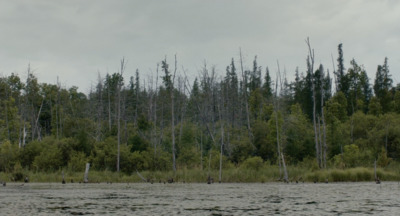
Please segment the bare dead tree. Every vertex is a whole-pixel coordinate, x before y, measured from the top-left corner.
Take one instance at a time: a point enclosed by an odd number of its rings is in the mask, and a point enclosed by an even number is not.
[[[108,104],[108,119],[109,131],[110,133],[112,129],[111,114],[111,98],[110,85],[109,83],[107,88]]]
[[[201,131],[200,140],[200,154],[201,152],[200,156],[201,170],[203,170],[203,134]]]
[[[324,75],[321,70],[320,73],[320,79],[321,85],[320,89],[321,99],[321,119],[323,127],[322,130],[323,128],[322,135],[323,133],[322,144],[323,142],[322,147],[323,151],[322,158],[323,168],[326,168],[327,147],[326,138],[326,126],[325,121],[324,108],[323,103],[324,105],[324,100],[325,92],[323,87],[324,85]]]
[[[335,67],[333,55],[331,53],[331,58],[333,67],[333,71],[335,82],[335,90],[339,89],[338,88],[337,83],[337,75]]]
[[[314,72],[314,60],[315,58],[314,51],[311,47],[311,45],[308,37],[306,40],[306,43],[308,47],[309,54],[307,60],[309,67],[308,66],[309,71],[312,81],[312,87],[313,107],[313,120],[314,132],[314,136],[316,152],[316,157],[319,167],[321,167],[321,162],[319,144],[318,139],[318,135],[316,119],[316,96],[315,91]]]
[[[154,148],[154,160],[155,162],[157,151],[157,117],[157,106],[158,88],[158,79],[159,65],[157,62],[156,73],[156,84],[155,88],[154,103],[154,122],[153,126]]]
[[[181,96],[179,102],[180,112],[179,119],[180,123],[179,136],[179,143],[181,143],[183,131],[183,127],[185,115],[186,114],[187,104],[188,101],[183,99]],[[185,89],[186,81],[186,77],[179,77],[178,82],[178,92],[180,92],[180,95],[186,95],[186,87]],[[184,70],[183,66],[182,69],[183,70]]]
[[[135,89],[135,95],[136,99],[135,104],[135,113],[134,122],[135,126],[137,126],[138,112],[139,95],[140,88],[139,83],[140,83],[139,80],[139,71],[137,68],[136,72],[136,76]]]
[[[282,152],[281,155],[282,161],[284,173],[284,180],[283,178],[284,182],[288,183],[289,182],[288,179],[288,175],[285,162],[284,155]]]
[[[82,182],[87,183],[89,182],[88,175],[90,167],[90,163],[86,163],[86,166],[84,176],[84,181]]]
[[[274,108],[275,112],[276,130],[277,149],[277,152],[278,160],[280,175],[280,179],[282,175],[281,160],[281,152],[279,128],[278,116],[279,108],[279,100],[277,92],[278,92],[278,86],[280,75],[280,70],[279,63],[277,60],[278,69],[276,81],[275,85],[275,89]]]
[[[172,80],[172,85],[170,95],[171,93],[171,122],[172,146],[173,164],[173,170],[175,175],[176,169],[176,155],[175,136],[175,125],[174,106],[174,85],[175,77],[177,69],[177,57],[175,53],[175,65],[174,72]]]
[[[202,120],[203,124],[205,124],[207,131],[212,140],[214,146],[216,146],[216,142],[213,134],[208,123],[206,116],[206,110],[201,110],[200,107],[199,103],[196,99],[195,102],[195,104],[198,111]],[[203,81],[206,82],[210,81],[209,85],[212,86],[214,78],[214,70],[213,72],[211,76],[212,77],[209,77],[206,65],[206,63],[203,69]],[[192,92],[187,88],[193,89],[192,88],[187,78],[187,76],[185,70],[183,70],[183,71],[187,85],[185,85],[185,89],[186,88],[188,92]],[[209,151],[209,155],[208,174],[206,175],[210,176],[210,169],[211,163],[212,151]]]
[[[200,114],[202,121],[205,125],[209,135],[211,138],[214,145],[216,145],[215,139],[213,134],[208,123],[210,121],[207,121],[207,114],[205,110],[201,111],[199,103],[196,99],[196,107],[198,111]],[[210,85],[214,84],[213,83],[214,75],[214,73],[209,77],[207,70],[203,71],[203,78],[206,79],[210,78]],[[186,78],[185,80],[187,84],[185,87],[189,93],[190,93],[192,88],[187,78],[186,72],[184,70],[183,72]],[[208,94],[207,98],[210,98]],[[205,66],[206,68],[206,65]],[[189,88],[191,89],[188,89]]]
[[[221,183],[222,179],[222,162],[223,156],[224,140],[224,126],[222,118],[221,120],[221,138],[220,153],[219,170],[219,183]]]
[[[60,89],[59,78],[57,75],[57,95],[55,111],[56,112],[55,116],[56,114],[56,138],[58,141],[59,137],[59,115],[58,117],[59,110],[58,112],[59,106],[59,102],[60,98],[59,93],[60,95]]]
[[[102,127],[103,105],[103,81],[101,77],[100,72],[98,72],[98,79],[96,87],[97,101],[97,116],[96,135],[96,141],[100,141]]]
[[[41,133],[40,128],[38,123],[39,121],[39,119],[43,105],[44,100],[43,98],[38,112],[38,113],[35,123],[34,131],[36,131],[37,132],[38,140],[41,140]]]
[[[253,139],[253,136],[250,123],[250,117],[248,101],[247,96],[247,89],[245,79],[245,73],[243,67],[243,61],[241,49],[240,50],[240,61],[242,77],[242,87],[244,94],[244,98],[246,113],[247,126],[248,132],[249,137]],[[252,141],[252,146],[254,150],[255,147]]]
[[[125,59],[123,57],[120,64],[120,77],[118,81],[117,91],[118,95],[118,108],[117,113],[118,111],[117,124],[117,134],[118,132],[117,139],[117,146],[118,144],[117,151],[117,172],[121,171],[120,170],[120,152],[121,134],[121,127],[120,123],[121,117],[121,95],[122,81],[123,73],[125,69],[126,65]]]
[[[218,106],[218,110],[220,122],[221,137],[220,152],[219,170],[219,183],[221,183],[222,179],[222,160],[223,156],[224,140],[224,121],[222,117],[221,107],[221,103],[223,103],[223,93],[222,88],[221,91]]]

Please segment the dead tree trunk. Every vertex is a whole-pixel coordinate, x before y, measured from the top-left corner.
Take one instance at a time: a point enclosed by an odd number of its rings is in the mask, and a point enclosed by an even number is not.
[[[320,155],[319,155],[321,162],[321,168],[325,167],[324,166],[323,161],[323,140],[322,135],[321,120],[319,116],[317,116],[318,132],[319,147],[320,151]]]
[[[211,138],[214,145],[215,146],[216,146],[216,142],[213,134],[211,131],[206,118],[206,114],[205,113],[201,111],[199,103],[196,99],[195,101],[196,107],[199,113],[203,123],[204,123],[209,134],[209,135]],[[185,70],[183,70],[183,72],[185,76],[185,81],[187,82],[187,86],[186,84],[185,87],[190,93],[190,90],[186,88],[188,88],[188,86],[191,90],[192,88],[189,82],[188,81],[187,76]],[[209,157],[208,172],[208,176],[210,176],[210,171],[211,161],[212,151],[209,151]]]
[[[219,170],[219,183],[223,182],[222,181],[222,163],[223,155],[224,139],[224,129],[222,121],[221,123],[221,140],[220,153]]]
[[[284,171],[284,182],[288,183],[289,182],[288,179],[288,175],[287,171],[284,157],[283,153],[281,153],[282,162]]]
[[[43,105],[44,99],[42,99],[41,106],[40,106],[36,121],[35,122],[35,129],[33,129],[37,132],[38,138],[38,140],[41,140],[41,135],[39,125],[38,123],[41,112]]]
[[[314,136],[316,152],[316,157],[318,164],[319,167],[321,167],[320,151],[319,147],[317,126],[316,119],[316,102],[315,87],[313,67],[314,67],[314,51],[311,47],[311,45],[309,39],[310,38],[307,38],[306,43],[308,47],[309,53],[309,55],[307,59],[309,68],[308,68],[310,75],[312,79],[312,87],[313,107],[313,120],[314,132]]]
[[[84,183],[88,183],[89,182],[88,177],[89,170],[90,166],[90,163],[86,163],[86,167],[84,175]]]
[[[108,119],[109,131],[110,133],[112,129],[111,118],[111,94],[110,89],[110,84],[108,84],[109,86],[107,86],[108,100]]]
[[[121,134],[121,127],[120,123],[121,119],[121,94],[122,80],[123,74],[125,67],[125,60],[124,57],[121,61],[120,76],[119,80],[118,81],[118,105],[117,128],[117,139],[118,141],[117,146],[118,144],[117,151],[117,172],[121,171],[120,170],[120,152]]]
[[[249,107],[248,102],[246,85],[245,80],[245,73],[243,67],[243,62],[241,48],[240,51],[240,62],[241,66],[242,80],[242,89],[244,96],[245,107],[246,111],[246,115],[248,134],[251,139],[253,139],[253,135],[251,129],[249,113]],[[251,141],[253,149],[255,149],[255,146],[253,145],[253,141],[252,143]]]
[[[172,85],[170,90],[171,98],[171,121],[172,145],[173,164],[173,169],[175,175],[176,169],[176,157],[175,134],[175,125],[174,106],[174,83],[177,67],[177,58],[175,54],[175,67],[172,81]]]
[[[322,139],[323,145],[322,144],[323,151],[323,159],[322,157],[323,163],[323,168],[326,168],[326,163],[327,151],[326,134],[325,116],[324,113],[324,98],[325,92],[323,86],[323,74],[321,71],[320,75],[321,74],[320,78],[321,82],[321,86],[320,90],[321,94],[321,117],[323,128],[323,141]]]
[[[202,171],[203,169],[203,136],[202,138],[203,135],[201,131],[200,146],[200,154],[201,152],[200,156],[201,168]]]
[[[55,107],[56,115],[56,137],[58,141],[59,137],[59,118],[58,113],[59,105],[60,95],[59,97],[60,92],[60,88],[59,79],[57,75],[57,93],[56,108]]]
[[[153,131],[154,149],[154,162],[156,161],[157,147],[158,138],[157,131],[157,106],[158,88],[158,76],[159,64],[157,64],[156,73],[156,83],[154,97],[154,118]]]
[[[219,183],[221,183],[222,179],[222,159],[223,155],[224,139],[224,128],[220,104],[218,105],[219,119],[220,117],[221,134],[221,138],[220,153],[219,170]],[[220,101],[221,103],[223,100],[221,96]]]
[[[280,77],[279,61],[278,64],[278,72],[275,85],[275,91],[274,106],[275,112],[276,130],[277,149],[278,161],[279,166],[280,180],[282,176],[281,157],[281,149],[280,145],[279,126],[278,120],[279,104],[279,100],[277,92],[278,92],[278,77]]]

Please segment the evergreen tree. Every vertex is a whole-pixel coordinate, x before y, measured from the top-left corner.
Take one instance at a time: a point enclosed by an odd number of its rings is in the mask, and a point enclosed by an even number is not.
[[[262,87],[261,86],[261,66],[260,68],[257,64],[257,56],[255,56],[255,58],[253,62],[253,69],[250,74],[250,76],[249,89],[250,93],[258,88]]]
[[[266,68],[266,73],[264,79],[264,83],[262,89],[263,87],[263,95],[266,99],[270,99],[272,96],[273,92],[272,87],[273,83],[269,72],[269,68],[267,66]]]
[[[339,55],[337,60],[338,62],[338,68],[335,74],[336,76],[336,85],[337,89],[336,90],[337,92],[341,91],[345,93],[347,89],[346,90],[347,86],[346,81],[344,77],[345,77],[345,71],[344,64],[343,51],[342,44],[341,42],[338,46],[338,55]]]
[[[383,66],[379,65],[378,64],[374,85],[374,89],[375,95],[380,102],[383,114],[384,113],[388,113],[391,109],[390,105],[392,98],[392,92],[391,94],[392,82],[391,76],[389,73],[388,62],[388,58],[385,58]]]

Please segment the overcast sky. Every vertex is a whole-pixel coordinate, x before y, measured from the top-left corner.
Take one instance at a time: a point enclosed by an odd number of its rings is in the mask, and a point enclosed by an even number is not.
[[[241,47],[247,69],[251,68],[253,59],[256,54],[263,71],[267,65],[273,74],[277,70],[276,61],[286,68],[287,77],[292,80],[296,66],[304,73],[306,66],[307,49],[305,40],[308,36],[315,51],[316,64],[322,63],[331,72],[333,67],[331,57],[337,58],[337,45],[343,42],[345,65],[348,69],[352,58],[365,67],[370,78],[370,84],[374,81],[377,65],[383,63],[385,56],[389,57],[389,68],[396,85],[400,80],[400,1],[394,0],[300,0],[292,1],[278,0],[274,1],[252,0],[147,0],[140,1],[130,0],[36,0],[16,1],[0,0],[0,74],[6,76],[12,73],[18,73],[25,81],[27,67],[29,63],[40,81],[55,84],[58,76],[64,87],[78,86],[80,90],[86,93],[97,80],[98,72],[103,76],[108,72],[113,73],[118,71],[120,61],[123,56],[128,61],[125,73],[126,80],[139,68],[142,80],[155,75],[156,64],[166,57],[172,67],[173,57],[177,53],[179,68],[183,67],[187,69],[190,76],[197,76],[204,62],[208,65],[214,65],[221,76],[225,74],[225,69],[232,57],[238,62]]]

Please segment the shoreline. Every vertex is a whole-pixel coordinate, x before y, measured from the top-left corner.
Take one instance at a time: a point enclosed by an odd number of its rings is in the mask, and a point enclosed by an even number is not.
[[[289,178],[289,182],[294,183],[303,183],[350,182],[374,182],[374,168],[358,167],[355,168],[341,169],[332,168],[312,171],[314,170],[298,167],[288,167]],[[172,178],[174,183],[207,183],[208,176],[212,177],[215,184],[219,183],[218,174],[219,170],[211,170],[211,171],[196,169],[178,169],[175,174],[171,171],[141,171],[140,173],[145,179],[147,183],[168,183]],[[222,171],[221,183],[263,183],[284,182],[279,180],[279,168],[275,166],[269,166],[269,167],[257,170],[251,169],[231,168]],[[62,183],[62,172],[64,172],[66,183],[83,183],[84,172],[77,172],[58,170],[58,171],[46,173],[42,172],[22,171],[23,176],[29,177],[29,182],[36,183],[46,182],[51,183]],[[120,172],[120,173],[109,171],[89,171],[89,183],[138,183],[145,182],[135,171],[130,174]],[[381,181],[400,181],[400,172],[395,168],[377,168],[377,175]],[[8,173],[0,172],[0,182],[4,181],[8,183],[15,182],[20,183],[24,183],[24,179],[17,181],[12,181],[13,173]]]

